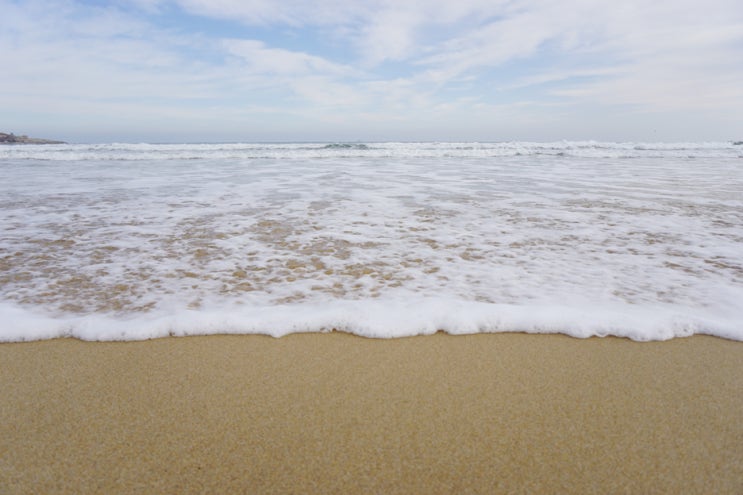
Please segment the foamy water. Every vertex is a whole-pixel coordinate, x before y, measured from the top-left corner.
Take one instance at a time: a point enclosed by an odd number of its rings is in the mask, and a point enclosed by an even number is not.
[[[292,332],[342,330],[367,336],[394,337],[443,331],[454,333],[510,331],[559,332],[575,336],[614,335],[652,341],[702,332],[743,341],[743,147],[725,143],[558,143],[424,143],[161,145],[139,144],[24,146],[0,146],[0,340],[11,341],[71,336],[96,340],[122,340],[205,333],[265,333],[277,336]]]

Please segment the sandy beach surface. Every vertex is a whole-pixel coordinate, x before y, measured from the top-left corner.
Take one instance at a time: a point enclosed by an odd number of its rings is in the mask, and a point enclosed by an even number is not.
[[[743,494],[743,343],[702,336],[662,342],[639,343],[617,338],[576,339],[559,335],[481,334],[462,337],[443,334],[381,341],[336,333],[291,335],[280,339],[256,335],[169,338],[143,342],[95,343],[69,339],[0,345],[0,494],[65,493],[511,493]]]

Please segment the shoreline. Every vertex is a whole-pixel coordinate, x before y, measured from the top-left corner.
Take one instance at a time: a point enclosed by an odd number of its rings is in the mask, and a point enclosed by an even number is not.
[[[743,480],[743,343],[709,336],[696,336],[661,342],[637,342],[613,337],[578,339],[565,336],[510,333],[461,335],[438,334],[385,340],[332,333],[287,335],[279,339],[261,335],[227,335],[176,337],[134,342],[88,342],[70,339],[0,344],[0,395],[0,485],[5,493],[177,492],[324,493],[515,493],[742,493]]]

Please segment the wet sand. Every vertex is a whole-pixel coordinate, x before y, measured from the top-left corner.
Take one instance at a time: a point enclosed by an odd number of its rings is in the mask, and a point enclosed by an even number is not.
[[[558,335],[505,334],[460,336],[437,335],[389,340],[372,340],[344,334],[299,334],[277,339],[261,336],[186,337],[124,343],[89,343],[71,339],[0,345],[0,493],[511,493],[743,494],[743,343],[701,336],[664,342],[640,343],[614,338],[580,340]]]

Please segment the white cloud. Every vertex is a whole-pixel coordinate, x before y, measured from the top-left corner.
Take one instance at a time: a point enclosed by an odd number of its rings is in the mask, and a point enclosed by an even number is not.
[[[323,58],[302,52],[267,47],[262,41],[253,40],[229,39],[223,41],[223,45],[229,53],[244,60],[250,70],[257,73],[266,74],[291,75],[320,73],[338,76],[346,75],[354,72],[351,68],[331,62]]]
[[[365,63],[373,66],[388,60],[398,61],[406,59],[418,49],[415,43],[415,37],[416,31],[425,19],[417,10],[387,9],[374,15],[362,29],[357,41],[360,50]]]

